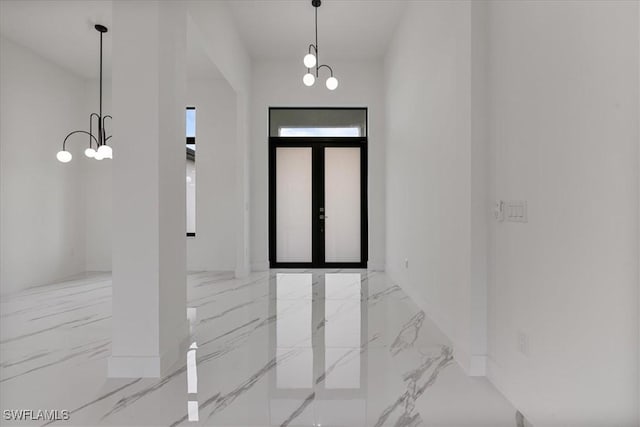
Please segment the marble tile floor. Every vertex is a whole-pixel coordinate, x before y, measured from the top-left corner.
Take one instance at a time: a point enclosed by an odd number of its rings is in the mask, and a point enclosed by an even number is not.
[[[326,270],[298,271],[284,270],[252,274],[245,279],[235,279],[231,273],[213,272],[192,273],[188,278],[188,306],[185,311],[191,326],[191,347],[180,362],[162,379],[106,379],[107,359],[110,353],[111,313],[111,277],[104,274],[33,288],[1,298],[0,307],[0,425],[152,426],[311,426],[315,427],[364,426],[467,426],[516,427],[516,411],[486,379],[467,377],[456,363],[448,340],[399,287],[383,273],[360,270]],[[31,421],[7,420],[7,410],[34,409]],[[51,422],[38,409],[68,411],[68,419]]]

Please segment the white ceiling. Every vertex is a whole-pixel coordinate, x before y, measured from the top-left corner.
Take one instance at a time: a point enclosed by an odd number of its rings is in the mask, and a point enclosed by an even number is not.
[[[99,72],[99,33],[94,29],[94,25],[99,23],[111,29],[112,17],[112,1],[96,0],[77,1],[73,0],[0,0],[0,33],[9,39],[32,50],[59,65],[86,78],[96,78]],[[110,31],[104,35],[104,71],[110,70],[111,46]]]
[[[93,26],[99,23],[111,28],[112,20],[112,0],[0,0],[0,33],[9,39],[36,52],[53,62],[85,78],[97,78],[99,69],[99,35]],[[318,12],[320,59],[362,59],[379,58],[384,54],[406,4],[405,0],[324,0]],[[261,59],[285,59],[302,57],[314,38],[314,9],[309,0],[227,0],[238,30],[251,57]],[[223,78],[197,42],[189,40],[187,56],[189,76],[197,77]],[[111,53],[111,32],[104,35],[104,68],[106,77],[110,75]]]
[[[37,53],[55,63],[85,78],[97,78],[99,73],[99,34],[94,28],[95,23],[99,23],[111,28],[112,18],[112,0],[0,0],[0,33],[9,39]],[[195,78],[223,78],[206,54],[198,41],[188,42],[187,59],[188,76]],[[111,61],[111,33],[107,32],[103,37],[103,49],[104,73],[106,78],[110,77]]]
[[[336,59],[364,59],[379,58],[383,56],[406,6],[405,0],[322,0],[322,4],[318,10],[318,42],[321,58]],[[285,59],[303,57],[310,44],[314,42],[314,8],[311,4],[311,0],[237,0],[228,2],[240,34],[248,51],[253,58],[266,59]]]

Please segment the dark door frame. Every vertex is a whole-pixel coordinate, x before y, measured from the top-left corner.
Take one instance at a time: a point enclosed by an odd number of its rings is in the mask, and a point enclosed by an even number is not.
[[[366,268],[368,259],[368,164],[367,143],[368,137],[302,137],[298,138],[288,137],[269,137],[269,260],[270,268]],[[324,207],[324,151],[325,147],[353,147],[360,148],[361,196],[360,194],[361,207],[360,211],[361,215],[361,258],[360,262],[325,262],[324,220],[320,218],[320,207]],[[312,262],[277,262],[276,233],[276,147],[308,147],[312,149],[312,248]]]

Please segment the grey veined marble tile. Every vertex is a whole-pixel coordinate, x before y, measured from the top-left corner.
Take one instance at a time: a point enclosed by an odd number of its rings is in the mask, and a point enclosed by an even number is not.
[[[419,307],[382,272],[327,270],[277,271],[253,274],[241,280],[226,272],[199,272],[188,275],[188,314],[193,343],[180,364],[161,379],[106,379],[106,362],[111,350],[111,280],[105,274],[34,288],[6,297],[1,301],[0,338],[0,405],[2,410],[57,410],[58,420],[19,421],[19,425],[132,426],[143,425],[364,427],[369,426],[448,426],[527,426],[526,421],[485,379],[467,377],[456,363],[451,344]]]

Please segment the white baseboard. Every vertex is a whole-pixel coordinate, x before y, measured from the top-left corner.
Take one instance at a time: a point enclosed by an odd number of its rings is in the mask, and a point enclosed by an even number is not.
[[[183,337],[178,344],[170,347],[161,355],[139,356],[110,356],[108,360],[108,378],[160,378],[168,373],[169,369],[178,363],[182,355],[186,354],[189,343],[188,326],[188,321],[186,319],[176,327],[176,333],[180,333]]]
[[[368,270],[375,271],[381,271],[379,272],[385,271],[385,268],[386,266],[384,262],[373,262],[369,261],[367,266]]]
[[[523,411],[517,401],[513,399],[513,394],[509,389],[504,380],[502,370],[495,361],[491,357],[487,357],[487,372],[486,376],[489,381],[505,398],[517,410],[523,415],[526,420],[525,426],[543,425],[531,419],[528,414]]]
[[[477,376],[482,377],[487,375],[487,357],[486,353],[481,355],[471,355],[469,362],[469,367],[468,376]]]
[[[470,373],[470,358],[467,352],[460,345],[456,343],[447,335],[447,337],[451,342],[453,350],[453,355],[454,359],[467,376],[471,376]],[[434,321],[442,333],[442,329],[438,323],[434,319]],[[426,316],[432,319],[432,318],[425,309]]]
[[[435,317],[421,297],[414,289],[409,286],[403,285],[399,282],[394,280],[394,283],[401,287],[403,291],[407,294],[416,305],[425,312],[426,316],[432,321],[443,334],[447,338],[448,342],[442,344],[451,346],[453,350],[453,357],[456,362],[468,376],[486,376],[487,370],[486,366],[487,358],[486,354],[469,355],[465,348],[453,340],[450,335],[446,333],[438,318]]]
[[[244,278],[248,276],[250,272],[248,268],[240,267],[238,267],[234,272],[236,278]]]
[[[250,266],[252,272],[259,272],[268,271],[269,269],[269,263],[267,260],[266,262],[254,263]]]

